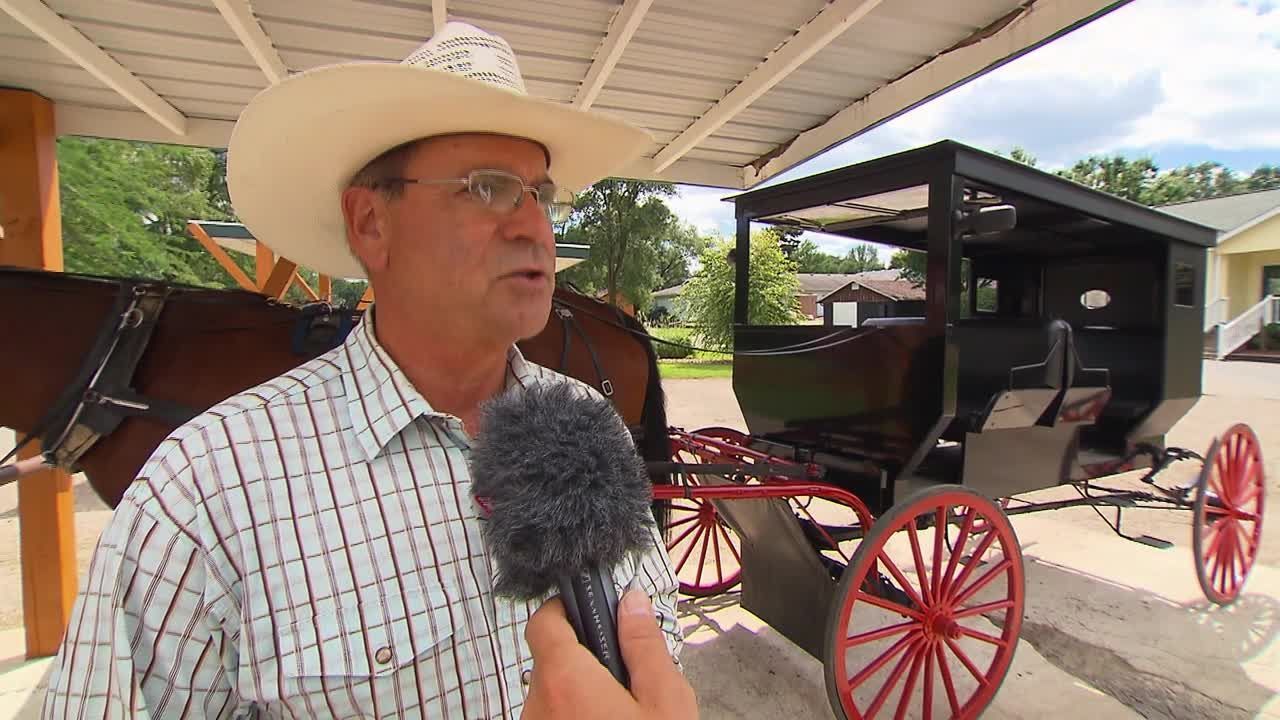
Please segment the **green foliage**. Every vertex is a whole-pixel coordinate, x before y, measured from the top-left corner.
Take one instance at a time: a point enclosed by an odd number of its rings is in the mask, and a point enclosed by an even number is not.
[[[661,241],[657,249],[656,281],[653,286],[656,289],[669,288],[686,282],[690,276],[690,263],[702,253],[711,242],[711,238],[702,235],[691,225],[677,223]]]
[[[802,228],[774,225],[770,225],[760,231],[776,240],[785,256],[789,259],[796,259],[795,256],[801,245],[801,237],[804,231]]]
[[[733,243],[722,239],[709,247],[701,256],[701,270],[685,284],[681,299],[686,308],[685,314],[702,342],[716,348],[731,348],[733,340],[733,315],[735,279],[735,267],[727,258]],[[751,323],[761,325],[786,325],[799,323],[802,318],[796,296],[800,289],[794,261],[787,259],[781,249],[777,236],[771,233],[758,232],[753,235],[751,246],[748,297],[748,312]]]
[[[1246,192],[1280,188],[1280,168],[1268,165],[1261,166],[1246,177],[1217,162],[1206,162],[1185,165],[1163,173],[1150,157],[1131,159],[1116,155],[1111,156],[1091,156],[1056,174],[1079,183],[1132,201],[1151,206],[1198,200]]]
[[[650,335],[657,339],[688,346],[692,344],[692,333],[688,328],[661,327],[657,328],[649,328]],[[683,347],[655,341],[653,345],[658,357],[662,359],[683,359],[692,356],[695,351],[688,347]]]
[[[899,249],[891,257],[888,267],[899,269],[902,279],[911,281],[917,288],[925,285],[927,265],[927,255],[923,252],[904,249]]]
[[[563,273],[561,278],[586,291],[604,291],[611,302],[625,297],[641,312],[648,307],[652,290],[659,281],[659,248],[666,243],[686,241],[678,220],[662,199],[676,195],[675,186],[668,183],[637,181],[611,178],[600,181],[579,195],[575,202],[574,211],[562,231],[562,241],[590,246],[588,259]],[[668,270],[673,275],[678,274],[678,266]]]
[[[870,245],[861,243],[854,245],[844,257],[829,254],[821,251],[813,240],[805,238],[790,257],[796,262],[798,273],[855,273],[885,268],[875,248]]]
[[[213,152],[204,149],[69,137],[58,141],[58,154],[65,270],[100,275],[150,278],[208,287],[235,287],[234,282],[204,249],[185,232],[188,219],[231,220],[231,216],[208,191],[216,185],[220,169]],[[241,258],[241,268],[252,273],[252,259]]]

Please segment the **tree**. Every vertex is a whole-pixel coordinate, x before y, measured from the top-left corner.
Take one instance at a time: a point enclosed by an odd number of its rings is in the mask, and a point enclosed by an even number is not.
[[[812,239],[806,238],[801,241],[796,250],[789,258],[796,263],[797,272],[808,273],[832,273],[839,272],[840,258],[821,251]]]
[[[801,228],[777,225],[768,225],[763,231],[776,239],[784,255],[789,259],[793,259],[802,242],[801,237],[805,231]]]
[[[884,269],[883,265],[876,250],[873,246],[859,243],[855,245],[848,251],[841,269],[845,273],[856,273]]]
[[[661,289],[679,285],[687,281],[690,276],[690,264],[710,245],[711,239],[702,235],[692,225],[680,224],[664,238],[657,249],[656,280],[652,289]]]
[[[729,260],[729,252],[733,245],[731,241],[723,239],[712,244],[701,256],[701,270],[686,283],[681,296],[686,316],[704,343],[714,347],[729,349],[733,343],[733,317],[736,277],[735,265]],[[798,323],[802,318],[797,297],[800,287],[796,274],[795,263],[784,256],[776,234],[761,231],[753,234],[749,263],[748,311],[752,324],[790,325]]]
[[[1008,154],[1008,157],[1012,160],[1031,167],[1036,167],[1038,164],[1038,159],[1028,151],[1020,146],[1014,146]],[[1002,151],[996,154],[1005,155]]]
[[[600,181],[579,195],[574,204],[574,210],[563,231],[563,241],[591,246],[588,259],[563,273],[564,279],[585,290],[605,291],[607,300],[616,304],[624,297],[641,310],[647,307],[652,289],[657,282],[658,247],[679,229],[677,219],[662,199],[676,195],[675,185],[667,183],[627,180],[610,178]]]
[[[1157,179],[1158,168],[1150,157],[1142,157],[1132,160],[1119,156],[1091,156],[1056,174],[1081,184],[1096,189],[1136,202],[1145,202],[1148,195],[1148,188]]]
[[[1270,165],[1263,165],[1255,169],[1245,181],[1246,189],[1250,191],[1259,191],[1280,188],[1280,166]]]
[[[904,249],[899,249],[891,257],[888,267],[900,270],[900,277],[911,282],[917,287],[925,286],[927,266],[927,255],[923,252]]]
[[[215,288],[235,287],[234,281],[200,245],[185,232],[186,221],[195,218],[227,220],[231,217],[212,202],[207,192],[219,173],[214,153],[205,149],[70,137],[58,140],[58,154],[65,270],[100,275],[147,278]],[[251,273],[249,258],[241,258],[242,268]]]

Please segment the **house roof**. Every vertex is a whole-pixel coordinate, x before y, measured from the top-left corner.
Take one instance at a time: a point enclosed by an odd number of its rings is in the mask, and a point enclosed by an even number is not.
[[[1280,210],[1280,189],[1258,191],[1161,206],[1157,209],[1176,216],[1218,229],[1224,233],[1232,234],[1247,225],[1251,225]]]
[[[801,289],[801,294],[810,294],[822,297],[845,286],[856,278],[858,274],[828,273],[797,273]]]
[[[0,85],[33,90],[54,101],[57,133],[225,148],[236,119],[256,92],[284,78],[329,63],[357,60],[400,61],[447,20],[466,20],[503,36],[515,47],[530,94],[583,109],[598,108],[649,129],[654,141],[623,176],[741,189],[752,187],[965,82],[998,67],[1123,5],[1131,0],[920,0],[899,3],[870,0],[559,0],[549,3],[472,0],[26,0],[0,3]]]
[[[926,296],[925,289],[901,277],[901,271],[897,269],[887,269],[883,270],[868,271],[851,275],[829,275],[833,278],[849,278],[845,282],[820,295],[818,302],[823,302],[833,294],[853,283],[883,295],[890,301],[923,301]]]
[[[651,297],[658,298],[679,297],[685,284],[683,283],[659,290],[652,293]]]

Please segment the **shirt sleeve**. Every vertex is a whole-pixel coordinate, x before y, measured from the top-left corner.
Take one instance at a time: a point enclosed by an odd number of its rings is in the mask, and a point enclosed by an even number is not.
[[[212,718],[232,717],[241,708],[231,681],[236,669],[235,639],[224,634],[223,612],[229,596],[211,575],[209,562],[196,537],[172,518],[148,488],[135,488],[122,501],[100,539],[53,668],[43,706],[43,718],[99,717],[156,718],[196,716]]]
[[[627,568],[619,568],[622,572],[615,571],[615,583],[618,587],[619,597],[634,586],[643,589],[651,599],[656,618],[667,642],[668,649],[676,663],[683,670],[679,660],[684,642],[683,634],[678,622],[677,609],[679,586],[666,551],[664,543],[655,523],[650,523],[649,527],[652,537],[651,547]]]

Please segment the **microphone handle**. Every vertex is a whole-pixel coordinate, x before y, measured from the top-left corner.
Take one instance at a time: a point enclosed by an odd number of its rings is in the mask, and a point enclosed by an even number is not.
[[[621,656],[616,625],[618,600],[611,574],[607,569],[598,567],[569,576],[562,576],[559,580],[560,595],[569,621],[574,628],[580,643],[589,649],[593,654],[610,672],[618,682],[629,689],[629,677]]]

